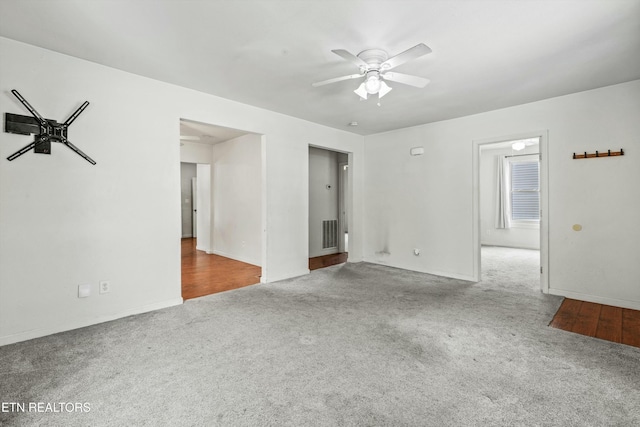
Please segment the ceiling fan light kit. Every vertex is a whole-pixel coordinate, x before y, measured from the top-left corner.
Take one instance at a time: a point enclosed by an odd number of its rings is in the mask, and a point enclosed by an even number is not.
[[[367,99],[368,95],[367,91],[365,87],[365,83],[361,83],[360,85],[354,92],[359,95],[361,99]]]
[[[381,81],[378,75],[375,71],[369,71],[367,75],[365,82],[365,88],[368,94],[373,94],[377,93],[380,89],[381,85]]]
[[[388,72],[393,68],[431,52],[429,47],[421,43],[393,57],[389,58],[387,53],[381,49],[371,49],[365,50],[356,55],[341,49],[331,51],[346,60],[351,62],[358,66],[360,73],[330,79],[311,84],[315,87],[346,80],[364,77],[364,80],[354,92],[362,99],[366,100],[368,96],[378,94],[379,100],[393,89],[384,81],[392,81],[420,88],[425,87],[429,80],[421,77],[393,72]]]

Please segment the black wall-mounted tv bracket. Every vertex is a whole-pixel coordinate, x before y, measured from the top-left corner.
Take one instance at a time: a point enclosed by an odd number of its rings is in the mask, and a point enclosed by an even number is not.
[[[90,103],[86,100],[65,122],[61,124],[54,120],[44,119],[20,94],[17,90],[10,90],[24,106],[31,113],[32,117],[7,113],[5,113],[5,132],[26,135],[35,135],[34,141],[8,157],[6,158],[11,161],[24,154],[33,148],[35,153],[47,154],[51,154],[51,142],[58,142],[65,145],[93,165],[97,165],[95,161],[70,142],[67,138],[67,134],[68,128]]]

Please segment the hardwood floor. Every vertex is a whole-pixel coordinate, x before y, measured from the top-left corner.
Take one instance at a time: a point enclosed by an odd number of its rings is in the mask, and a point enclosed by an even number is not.
[[[309,269],[314,270],[346,262],[348,257],[348,252],[343,252],[339,253],[322,256],[317,257],[309,258]]]
[[[550,324],[552,327],[588,336],[636,347],[640,347],[640,311],[575,300],[566,298],[562,303]]]
[[[185,300],[255,284],[260,283],[261,267],[245,263],[220,256],[196,250],[196,238],[186,238],[181,240],[182,262],[182,296]]]

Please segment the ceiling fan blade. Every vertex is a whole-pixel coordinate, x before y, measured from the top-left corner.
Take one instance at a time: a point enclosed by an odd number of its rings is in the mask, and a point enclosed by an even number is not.
[[[363,77],[363,74],[353,74],[351,75],[338,77],[319,82],[313,83],[311,86],[316,87],[336,82]]]
[[[345,50],[341,49],[336,49],[338,50],[333,50],[331,51],[344,59],[353,63],[359,67],[362,67],[367,68],[368,64],[360,58]]]
[[[429,47],[422,43],[421,43],[387,60],[381,64],[381,70],[389,70],[398,66],[404,63],[417,58],[424,55],[431,53],[432,51]]]
[[[424,88],[430,81],[430,80],[421,77],[405,74],[394,72],[388,72],[380,75],[381,77],[386,80],[400,83],[420,88]]]

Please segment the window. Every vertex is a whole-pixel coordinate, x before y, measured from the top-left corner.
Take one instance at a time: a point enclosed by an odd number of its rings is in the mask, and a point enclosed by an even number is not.
[[[517,158],[513,158],[510,162],[510,196],[511,218],[512,222],[540,222],[539,167],[539,161],[536,155]]]

